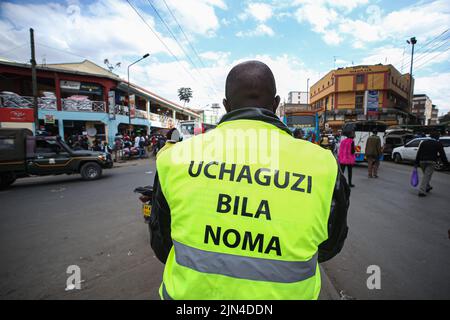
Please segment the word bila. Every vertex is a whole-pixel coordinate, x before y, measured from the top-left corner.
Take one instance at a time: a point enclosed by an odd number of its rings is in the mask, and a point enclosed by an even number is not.
[[[283,182],[279,171],[274,169],[273,176],[270,169],[264,168],[259,168],[253,173],[248,165],[244,165],[238,171],[236,164],[232,164],[227,168],[226,164],[213,161],[206,164],[202,161],[197,164],[192,160],[188,170],[189,175],[194,178],[198,177],[202,174],[209,179],[227,180],[233,182],[240,183],[245,182],[249,184],[255,183],[264,186],[268,186],[272,185],[278,188],[283,189],[289,188],[290,190],[307,193],[311,193],[312,185],[312,177],[297,173],[284,172]],[[226,229],[222,234],[222,227],[218,226],[214,229],[211,225],[205,225],[204,243],[208,244],[211,240],[214,245],[218,246],[222,243],[229,248],[235,248],[239,247],[243,250],[256,251],[260,253],[269,254],[273,251],[278,256],[282,255],[279,236],[270,236],[260,233],[255,235],[249,231],[245,231],[242,235],[238,230],[232,229]],[[254,214],[247,210],[248,197],[232,196],[222,193],[218,195],[216,212],[220,214],[232,213],[233,215],[259,219],[265,218],[268,222],[272,219],[268,200],[261,200],[259,205]],[[214,172],[213,167],[216,167]]]

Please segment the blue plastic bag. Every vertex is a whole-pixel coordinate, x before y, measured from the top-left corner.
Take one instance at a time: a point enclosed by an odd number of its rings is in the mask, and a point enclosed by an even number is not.
[[[419,180],[418,171],[416,167],[413,170],[413,171],[411,175],[411,181],[410,179],[411,186],[415,187],[419,184]]]

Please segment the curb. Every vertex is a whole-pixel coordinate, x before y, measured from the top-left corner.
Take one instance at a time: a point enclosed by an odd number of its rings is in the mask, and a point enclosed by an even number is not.
[[[140,165],[146,162],[147,161],[151,161],[151,159],[149,158],[143,158],[145,159],[127,160],[126,160],[122,162],[114,162],[112,169],[117,168],[129,167],[134,166]]]
[[[337,289],[335,287],[332,283],[330,279],[323,268],[319,265],[320,270],[321,274],[322,284],[321,291],[319,296],[319,300],[341,300],[340,296]]]

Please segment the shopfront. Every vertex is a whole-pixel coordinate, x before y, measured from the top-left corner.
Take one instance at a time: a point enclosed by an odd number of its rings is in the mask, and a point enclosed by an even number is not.
[[[98,84],[90,82],[85,82],[61,80],[60,85],[62,104],[62,109],[65,111],[74,111],[97,112],[106,112],[106,105],[104,99],[104,90],[102,86]]]

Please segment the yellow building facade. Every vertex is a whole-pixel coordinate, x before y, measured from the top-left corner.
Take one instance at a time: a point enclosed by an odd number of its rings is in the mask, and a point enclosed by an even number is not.
[[[402,124],[409,120],[410,114],[409,92],[410,84],[410,74],[402,74],[391,65],[381,65],[357,66],[332,70],[310,88],[310,103],[312,107],[321,110],[321,121],[336,130],[341,128],[345,121],[368,120],[382,121],[389,125]]]

